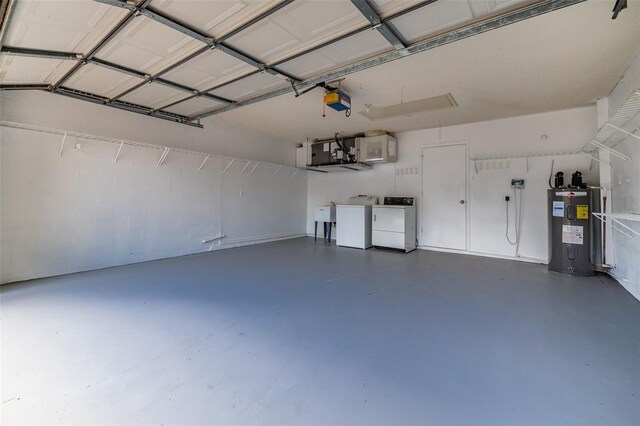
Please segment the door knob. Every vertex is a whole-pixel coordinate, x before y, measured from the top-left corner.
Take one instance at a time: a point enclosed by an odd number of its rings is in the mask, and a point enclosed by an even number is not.
[[[460,200],[460,204],[465,204],[465,200]]]

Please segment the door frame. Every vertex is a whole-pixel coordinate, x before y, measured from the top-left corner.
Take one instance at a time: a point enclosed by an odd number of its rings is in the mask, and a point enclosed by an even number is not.
[[[460,252],[465,252],[469,251],[470,243],[470,186],[469,182],[470,148],[469,140],[463,140],[461,141],[454,141],[424,144],[420,146],[421,152],[421,200],[420,204],[422,204],[424,197],[424,163],[423,159],[425,149],[432,148],[452,146],[461,145],[465,147],[465,219],[465,248],[462,250],[445,248],[443,247],[429,246],[421,243],[418,248],[423,248],[443,251]],[[423,239],[423,224],[422,222],[424,213],[421,207],[419,216],[420,220],[420,239]]]

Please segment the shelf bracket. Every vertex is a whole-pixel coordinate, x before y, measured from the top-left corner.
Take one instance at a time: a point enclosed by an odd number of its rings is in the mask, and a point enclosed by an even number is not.
[[[249,174],[250,177],[256,169],[260,163],[258,162],[257,161],[255,165],[252,169]]]
[[[114,162],[115,163],[117,163],[118,159],[124,144],[124,139],[120,144],[115,157]]]
[[[63,156],[62,155],[63,150],[65,142],[67,136],[67,132],[65,132],[63,137],[59,152],[59,157]]]
[[[235,158],[232,158],[230,162],[227,165],[223,171],[223,174],[226,173],[226,172],[232,164],[234,162]]]
[[[209,159],[210,155],[207,155],[202,162],[198,169],[199,172],[203,167],[207,161]]]
[[[225,237],[226,236],[222,234],[217,236],[216,236],[206,239],[202,240],[202,242],[203,244],[215,241],[221,239]]]
[[[631,133],[627,131],[609,123],[604,123],[607,125],[621,132],[640,140],[640,136],[637,135],[633,133]]]
[[[170,149],[168,148],[164,148],[163,154],[161,156],[157,164],[157,167],[161,166],[166,158]]]
[[[613,217],[609,217],[613,228],[632,239],[635,237],[629,234],[618,227],[616,227],[616,224],[622,227],[626,230],[629,231],[638,236],[640,236],[640,232],[637,231],[626,225],[619,220]],[[591,213],[596,217],[602,221],[605,225],[607,223],[606,220],[607,215],[602,213]]]
[[[275,177],[282,168],[282,166],[280,166],[272,176],[272,178]]]
[[[240,174],[241,176],[244,172],[248,167],[251,163],[253,161],[249,160],[248,160],[246,164],[242,170]]]
[[[630,161],[630,157],[615,150],[593,139],[590,139],[589,142],[599,148],[609,152],[610,154],[615,156],[626,161]]]
[[[583,151],[580,151],[580,153],[600,163],[607,164],[605,165],[610,165],[610,164],[595,157]]]

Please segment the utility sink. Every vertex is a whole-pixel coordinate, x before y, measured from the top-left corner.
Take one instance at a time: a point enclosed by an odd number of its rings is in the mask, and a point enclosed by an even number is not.
[[[315,208],[314,216],[316,222],[336,222],[336,206],[320,206]]]

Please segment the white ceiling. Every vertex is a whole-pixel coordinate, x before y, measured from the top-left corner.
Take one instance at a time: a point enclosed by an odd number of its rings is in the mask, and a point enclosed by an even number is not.
[[[196,115],[206,111],[221,107],[224,104],[202,97],[197,98],[193,98],[170,107],[163,110],[177,114],[189,116]]]
[[[368,21],[350,1],[335,1],[330,3],[323,1],[305,0],[295,2],[255,24],[244,31],[228,39],[229,45],[253,56],[265,63],[272,63],[311,47],[329,39],[338,37],[353,30],[367,25]]]
[[[232,31],[278,4],[279,0],[264,1],[244,0],[211,1],[191,0],[152,0],[149,7],[198,30],[215,39],[224,38],[227,45],[268,65],[278,62],[358,29],[367,28],[357,35],[279,65],[283,71],[302,79],[394,49],[377,31],[370,30],[368,21],[350,0],[296,0],[232,36]],[[18,2],[4,42],[6,46],[87,54],[120,22],[128,15],[126,10],[89,0],[31,0]],[[138,16],[95,54],[97,58],[153,77],[206,45],[145,16]],[[165,79],[198,91],[204,91],[233,100],[242,100],[289,84],[284,78],[266,73],[255,74],[256,68],[220,50],[210,50],[162,75]],[[411,40],[484,16],[502,6],[525,2],[530,0],[440,0],[432,4],[392,21]],[[0,75],[0,84],[55,84],[75,64],[71,61],[15,57],[2,54],[3,71]],[[115,99],[139,83],[142,79],[90,64],[83,67],[63,84],[67,87]],[[122,97],[126,101],[155,109],[186,98],[188,94],[157,84],[148,84]],[[372,0],[379,16],[386,17],[415,5],[423,0]],[[205,100],[185,106],[174,105],[170,111],[207,111],[223,105]]]
[[[97,58],[121,65],[152,75],[158,72],[204,46],[204,44],[147,17],[142,16],[135,19],[111,41],[96,54]]]
[[[234,0],[216,1],[190,0],[152,0],[152,6],[159,11],[163,12],[168,16],[182,22],[186,22],[196,29],[207,34],[215,39],[219,39],[246,22],[278,4],[280,0],[248,0],[238,1]]]
[[[106,97],[113,97],[122,91],[142,82],[142,79],[92,64],[87,64],[79,69],[65,84],[65,86],[78,90],[95,94]]]
[[[16,56],[0,53],[0,83],[7,84],[50,84],[56,81],[60,78],[75,65],[75,61],[33,57]]]
[[[353,95],[354,113],[363,110],[365,103],[380,107],[450,92],[459,104],[457,109],[372,122],[355,113],[349,119],[331,110],[323,120],[320,89],[296,99],[291,94],[225,113],[217,117],[289,140],[328,135],[336,131],[354,132],[379,127],[394,131],[468,122],[584,105],[608,93],[640,43],[638,20],[640,1],[632,1],[615,22],[610,19],[611,0],[594,0],[346,77],[344,85]],[[269,65],[279,62],[278,69],[302,80],[394,49],[377,31],[368,28],[369,23],[349,0],[297,0],[224,41],[228,45]],[[86,54],[127,15],[127,11],[89,0],[18,0],[4,42],[6,46],[63,51]],[[97,58],[153,76],[206,45],[147,17],[138,16],[96,54]],[[252,66],[220,50],[211,50],[161,76],[166,80],[232,100],[242,100],[289,84],[283,77],[259,72]],[[149,6],[216,39],[230,35],[233,30],[278,4],[279,0],[236,0],[216,1],[186,0],[152,0]],[[439,0],[434,3],[390,21],[410,43],[525,3],[531,0]],[[54,84],[77,63],[69,60],[35,58],[0,54],[0,84]],[[120,98],[125,101],[156,109],[183,99],[190,100],[168,107],[167,111],[189,116],[220,108],[223,104],[204,98],[190,98],[190,93],[152,82]],[[64,86],[113,99],[143,81],[139,78],[88,63],[65,82]],[[412,6],[422,0],[372,0],[379,15],[388,16]],[[354,30],[364,28],[359,34],[289,61],[283,60]]]
[[[588,105],[598,98],[607,96],[640,49],[640,1],[629,1],[629,7],[620,14],[617,20],[611,20],[611,1],[588,1],[496,30],[350,75],[341,83],[351,92],[354,112],[349,119],[344,114],[328,109],[326,118],[322,117],[322,91],[317,89],[297,98],[290,94],[227,112],[211,118],[230,122],[247,127],[290,141],[302,141],[307,138],[326,137],[337,131],[350,133],[376,129],[399,131],[475,122]],[[449,93],[457,100],[458,108],[372,122],[358,114],[368,104],[378,107]]]
[[[163,78],[178,83],[189,86],[200,91],[216,86],[240,76],[248,74],[256,69],[252,66],[218,50],[210,50],[198,56],[194,59],[164,75]]]
[[[28,0],[26,1],[16,1],[13,15],[2,44],[10,46],[81,53],[85,54],[89,52],[97,40],[105,37],[116,22],[124,18],[128,12],[93,1],[63,0]]]

